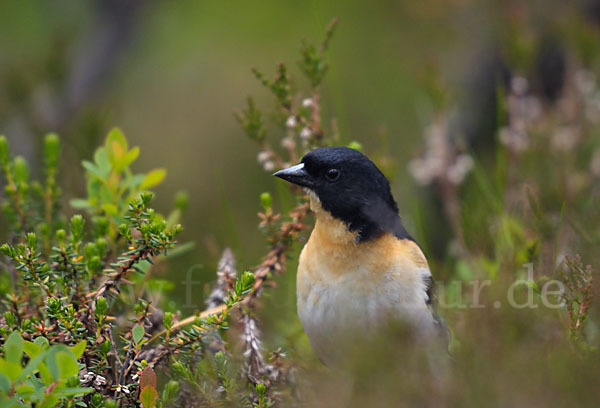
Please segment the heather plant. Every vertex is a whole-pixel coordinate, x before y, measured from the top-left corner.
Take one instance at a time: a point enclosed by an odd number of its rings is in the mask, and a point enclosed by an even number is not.
[[[204,347],[202,340],[208,332],[227,327],[227,315],[254,289],[255,277],[249,271],[228,281],[227,289],[219,299],[220,309],[194,318],[190,328],[171,335],[177,327],[172,313],[162,313],[160,307],[144,296],[134,299],[121,289],[126,286],[139,287],[145,284],[155,262],[161,262],[176,245],[175,237],[183,228],[175,222],[178,212],[166,219],[149,206],[153,194],[141,190],[161,181],[156,172],[133,176],[128,168],[138,149],[127,150],[126,139],[117,128],[109,133],[106,144],[96,152],[97,166],[85,161],[89,191],[88,200],[74,202],[87,210],[86,217],[79,214],[72,216],[67,226],[59,212],[45,213],[57,206],[58,196],[54,181],[59,143],[55,135],[46,136],[46,145],[53,148],[46,150],[48,184],[43,187],[28,179],[22,159],[10,157],[5,138],[0,139],[11,207],[7,214],[13,223],[13,239],[0,247],[6,262],[1,264],[13,281],[3,285],[3,314],[0,329],[4,345],[0,367],[1,396],[4,406],[116,406],[133,406],[138,402],[146,407],[165,406],[178,397],[179,382],[167,382],[159,395],[154,367],[174,353],[185,352],[191,354]],[[166,329],[159,344],[152,344],[149,337],[162,326]],[[29,194],[29,184],[49,194]],[[49,223],[34,227],[38,218],[48,219]],[[266,399],[264,389],[259,388],[258,398]],[[48,236],[48,228],[53,232],[47,243],[43,237]],[[116,318],[124,319],[123,325],[115,325]]]
[[[133,173],[130,166],[138,157],[140,148],[130,146],[120,129],[112,129],[91,161],[83,161],[87,183],[87,197],[69,200],[71,207],[85,212],[67,218],[61,210],[61,192],[56,183],[60,150],[60,140],[54,133],[46,136],[44,144],[45,181],[31,181],[27,164],[22,157],[11,157],[6,139],[0,136],[0,160],[6,185],[3,211],[11,226],[11,239],[0,247],[5,260],[1,267],[11,276],[9,285],[3,274],[3,315],[0,328],[4,345],[0,377],[3,406],[134,406],[155,407],[183,403],[270,407],[276,400],[291,399],[291,393],[282,389],[275,395],[273,389],[288,382],[290,369],[281,350],[266,355],[262,346],[255,307],[266,283],[275,275],[285,271],[287,254],[301,230],[309,205],[298,195],[299,205],[284,216],[275,212],[270,193],[261,194],[260,227],[265,233],[270,248],[262,263],[252,270],[238,275],[232,253],[226,250],[217,272],[217,283],[207,302],[208,310],[184,319],[181,313],[163,312],[160,304],[138,289],[151,282],[153,266],[177,249],[176,235],[183,229],[177,222],[185,206],[185,197],[178,196],[175,209],[167,218],[151,208],[152,194],[148,190],[164,180],[166,172],[162,168],[139,174]],[[325,142],[325,135],[318,112],[318,86],[327,68],[324,52],[336,24],[332,24],[319,48],[303,42],[301,66],[312,83],[311,99],[296,100],[284,65],[279,65],[276,79],[271,81],[255,70],[255,75],[274,93],[288,122],[296,119],[300,125],[288,126],[287,147],[288,161],[298,158],[293,139],[295,130],[302,135],[302,151]],[[248,108],[238,116],[245,130],[281,168],[285,161],[266,143],[261,115],[250,98]],[[221,336],[232,323],[242,332],[241,353],[231,350]],[[172,380],[163,384],[157,380],[156,368],[166,366]],[[130,293],[141,293],[136,300]]]

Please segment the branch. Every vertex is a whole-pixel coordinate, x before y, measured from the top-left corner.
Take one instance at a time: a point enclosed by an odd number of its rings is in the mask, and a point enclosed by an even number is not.
[[[270,273],[283,273],[285,270],[285,255],[290,248],[294,237],[306,227],[302,222],[308,213],[309,207],[308,203],[303,203],[291,210],[290,213],[292,220],[283,224],[280,229],[277,238],[272,245],[263,262],[253,269],[255,280],[253,290],[242,298],[242,300],[229,309],[232,310],[252,301],[260,295],[263,286],[267,280]],[[193,323],[197,319],[203,319],[211,315],[216,315],[221,313],[226,309],[226,305],[220,305],[215,307],[207,309],[198,315],[191,316],[176,323],[170,329],[171,333]],[[153,342],[167,333],[165,329],[151,337],[149,342]]]

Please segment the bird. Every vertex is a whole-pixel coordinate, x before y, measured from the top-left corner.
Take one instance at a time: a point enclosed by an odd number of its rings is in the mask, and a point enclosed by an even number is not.
[[[307,153],[297,165],[277,171],[273,175],[304,189],[310,201],[310,207],[316,218],[315,226],[300,254],[297,272],[297,310],[301,323],[315,353],[325,365],[337,366],[344,359],[345,349],[344,344],[366,344],[364,340],[395,322],[406,323],[417,341],[429,343],[446,335],[445,323],[437,316],[433,303],[434,281],[425,256],[420,247],[403,226],[389,181],[371,160],[357,149],[335,146],[318,148]]]

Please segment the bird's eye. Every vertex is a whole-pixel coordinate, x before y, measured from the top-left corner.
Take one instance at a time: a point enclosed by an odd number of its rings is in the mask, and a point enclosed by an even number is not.
[[[340,174],[339,170],[335,169],[331,168],[333,169],[330,169],[326,172],[326,176],[327,180],[331,182],[335,181],[339,178]]]

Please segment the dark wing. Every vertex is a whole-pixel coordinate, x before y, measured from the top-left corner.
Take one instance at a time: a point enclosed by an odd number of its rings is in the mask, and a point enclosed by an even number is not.
[[[421,276],[423,281],[425,293],[424,299],[431,313],[440,337],[444,340],[446,345],[449,343],[450,337],[449,331],[444,321],[437,312],[437,305],[435,291],[435,283],[426,258],[420,247],[414,240],[406,239],[401,240],[409,250],[409,254],[416,266],[420,267],[422,274]]]
[[[423,281],[425,285],[426,295],[426,303],[428,306],[434,320],[437,329],[440,336],[444,341],[447,346],[450,340],[450,332],[445,322],[441,316],[437,312],[437,301],[435,293],[435,283],[433,278],[431,274],[423,275]]]

